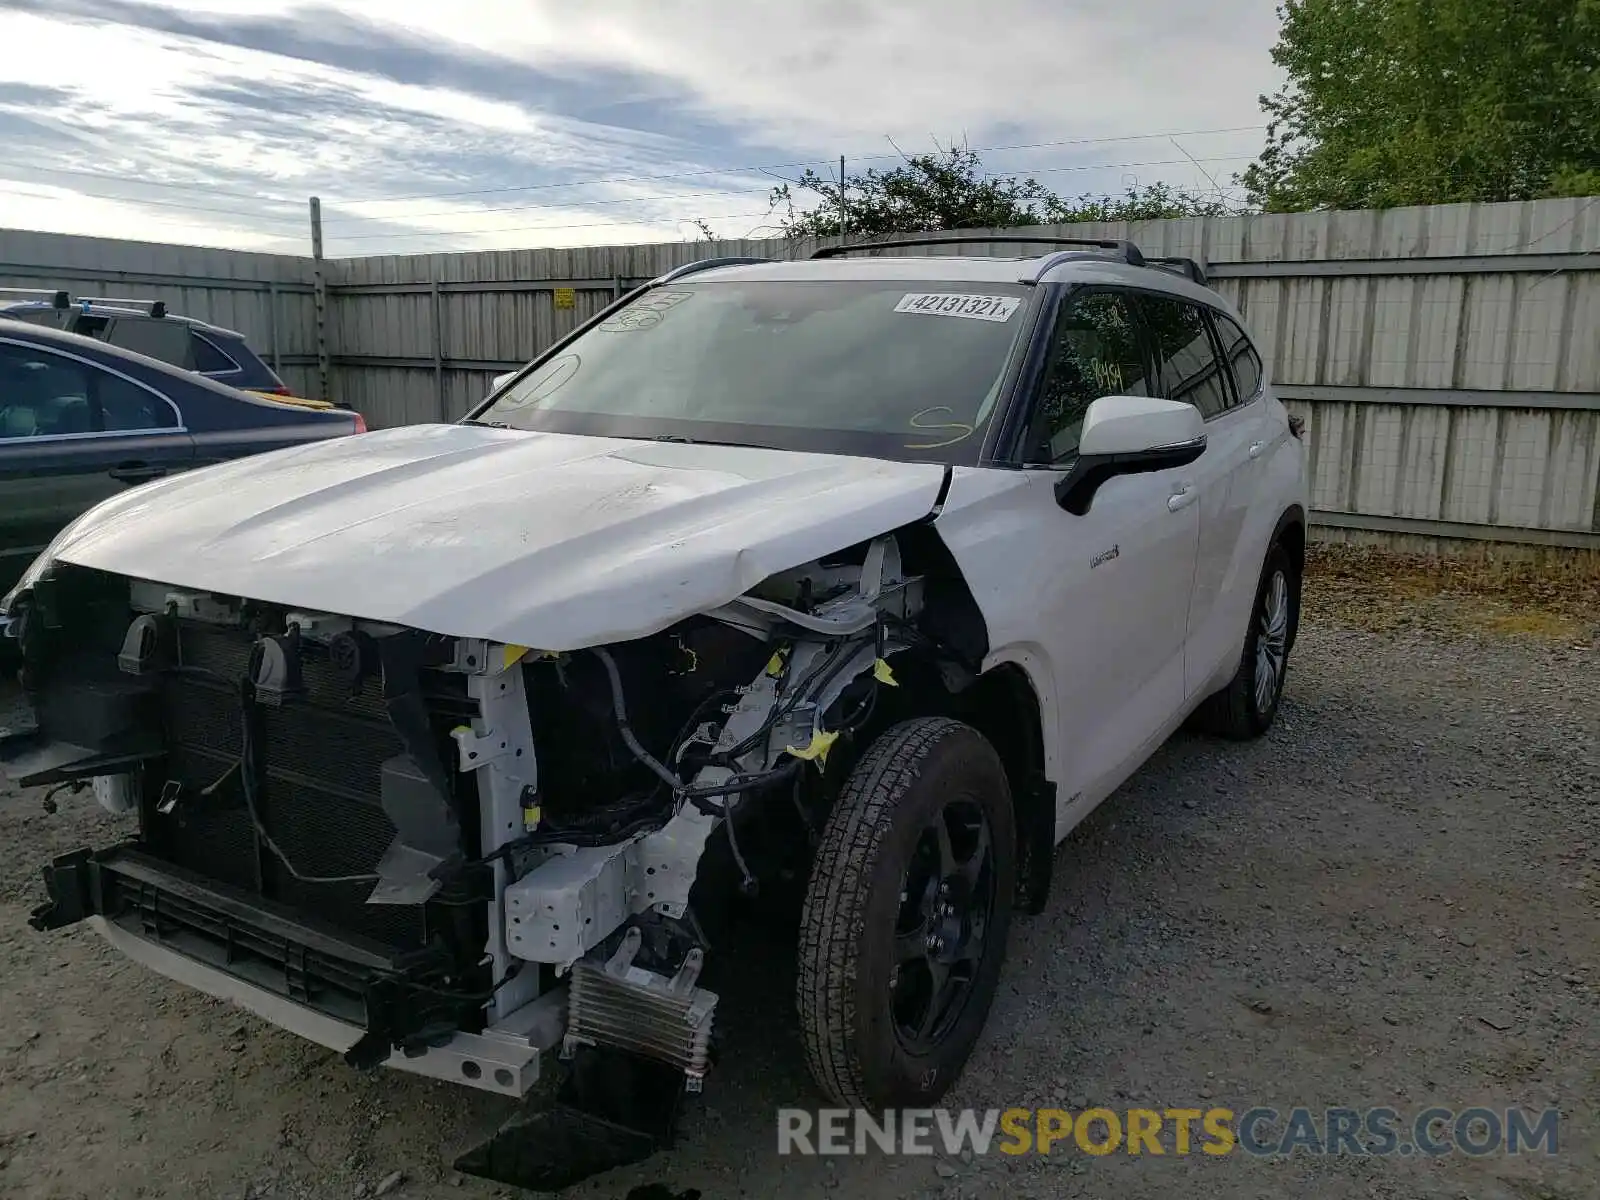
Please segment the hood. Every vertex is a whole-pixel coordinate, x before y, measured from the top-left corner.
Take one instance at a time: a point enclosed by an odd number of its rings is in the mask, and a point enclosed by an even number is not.
[[[54,557],[68,563],[181,587],[551,650],[563,650],[645,636],[690,615],[725,604],[768,577],[924,517],[934,506],[945,477],[942,466],[726,446],[630,441],[457,425],[412,426],[282,450],[170,477],[121,494],[88,513],[58,539]]]

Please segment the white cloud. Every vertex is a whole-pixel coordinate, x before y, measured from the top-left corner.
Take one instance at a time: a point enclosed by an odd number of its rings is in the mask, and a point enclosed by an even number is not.
[[[1278,81],[1267,52],[1277,30],[1271,0],[1125,0],[1115,7],[1060,0],[879,0],[821,0],[783,5],[764,0],[616,0],[588,5],[552,0],[289,0],[151,0],[151,12],[223,22],[216,37],[56,16],[50,8],[0,14],[0,83],[67,92],[71,101],[0,106],[0,119],[30,122],[29,161],[0,167],[0,225],[260,248],[304,246],[302,195],[314,188],[328,199],[330,253],[428,250],[479,245],[577,245],[692,236],[684,220],[702,214],[730,237],[761,223],[768,175],[686,171],[753,162],[889,154],[888,137],[909,148],[963,135],[976,147],[1260,125],[1255,96]],[[1132,179],[1197,183],[1236,172],[1261,143],[1257,129],[1211,135],[1051,146],[984,154],[991,169],[1035,172],[1061,192],[1116,190]],[[389,59],[361,42],[360,27],[329,16],[366,20],[470,64],[450,77],[406,77],[418,55]],[[336,63],[222,41],[248,17],[341,44]],[[583,187],[555,187],[561,179],[682,177]],[[562,87],[518,94],[517,69]],[[481,61],[501,83],[475,89],[470,62]],[[362,202],[362,197],[423,196],[406,204]],[[173,186],[208,183],[232,194]]]

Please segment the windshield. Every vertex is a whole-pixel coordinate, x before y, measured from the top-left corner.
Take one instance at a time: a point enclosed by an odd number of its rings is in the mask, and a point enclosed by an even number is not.
[[[524,429],[622,437],[669,438],[942,462],[975,462],[1012,353],[1025,323],[1028,288],[1020,284],[831,280],[798,282],[740,281],[673,284],[647,292],[507,388],[475,420]]]

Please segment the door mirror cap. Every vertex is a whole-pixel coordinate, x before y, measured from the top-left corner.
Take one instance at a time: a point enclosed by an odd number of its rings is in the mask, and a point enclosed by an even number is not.
[[[1088,512],[1096,492],[1108,480],[1119,475],[1155,472],[1193,463],[1205,450],[1204,420],[1194,406],[1181,402],[1149,397],[1109,396],[1094,400],[1087,410],[1081,432],[1077,458],[1055,486],[1056,501],[1068,512],[1078,516]]]
[[[501,389],[516,376],[518,372],[512,371],[495,376],[491,385],[491,393],[497,392]]]
[[[1086,412],[1079,440],[1079,456],[1135,454],[1192,441],[1204,436],[1204,421],[1198,409],[1187,403],[1158,398],[1119,395],[1102,397],[1092,402]]]

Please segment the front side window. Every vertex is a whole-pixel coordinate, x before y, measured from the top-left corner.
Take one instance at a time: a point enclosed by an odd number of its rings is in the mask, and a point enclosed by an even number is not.
[[[17,439],[117,431],[153,430],[172,427],[177,423],[171,407],[159,396],[127,380],[79,361],[18,344],[0,344],[0,438]]]
[[[1197,305],[1171,297],[1141,297],[1141,304],[1158,358],[1160,395],[1192,404],[1208,419],[1223,412],[1233,403],[1224,372],[1215,353],[1204,310]]]
[[[607,436],[731,443],[939,462],[975,462],[1027,315],[1030,288],[1020,284],[911,281],[729,281],[673,284],[647,292],[504,390],[475,420],[525,429]]]
[[[1263,377],[1263,366],[1260,358],[1247,336],[1239,325],[1223,314],[1213,313],[1213,320],[1226,357],[1230,362],[1240,403],[1247,403],[1254,398],[1260,389]]]
[[[1026,461],[1036,464],[1059,463],[1076,455],[1085,414],[1093,400],[1112,395],[1149,396],[1148,368],[1136,320],[1127,296],[1112,292],[1093,292],[1070,297],[1062,302],[1051,337],[1046,367],[1031,435],[1033,442]]]

